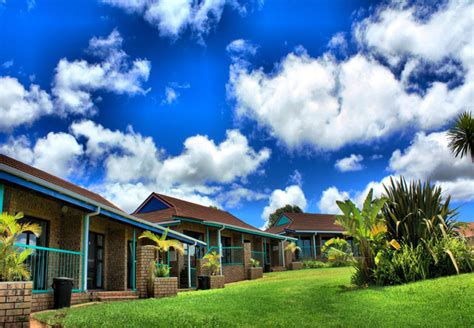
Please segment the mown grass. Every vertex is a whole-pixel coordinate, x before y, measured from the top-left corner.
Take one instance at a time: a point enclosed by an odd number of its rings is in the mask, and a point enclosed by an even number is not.
[[[262,280],[242,282],[228,285],[224,289],[183,293],[174,298],[160,299],[150,299],[127,302],[94,305],[36,314],[37,318],[50,324],[60,324],[66,327],[261,327],[413,327],[474,327],[474,274],[467,274],[391,287],[358,289],[349,284],[351,268],[329,268],[327,269],[311,269],[268,274]]]

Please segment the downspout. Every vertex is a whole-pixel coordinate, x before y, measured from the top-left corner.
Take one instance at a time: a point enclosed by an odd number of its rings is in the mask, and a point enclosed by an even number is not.
[[[222,264],[222,248],[221,233],[225,228],[225,226],[223,224],[222,228],[218,229],[217,233],[218,237],[218,244],[219,252],[220,258],[219,256],[220,268],[220,275],[224,274],[223,273]]]
[[[284,268],[286,266],[285,261],[284,245],[284,242],[288,240],[286,239],[281,241],[282,257],[282,262]]]
[[[192,287],[191,280],[191,265],[190,246],[188,246],[187,258],[188,264],[188,288],[190,288]],[[193,246],[196,247],[197,243],[196,241]]]
[[[96,211],[91,213],[89,213],[84,216],[83,233],[83,252],[82,256],[83,264],[83,278],[82,276],[83,282],[83,288],[82,288],[84,292],[87,291],[88,285],[87,287],[88,265],[88,258],[89,240],[89,236],[90,218],[96,216],[100,214],[101,209],[99,206]]]
[[[314,255],[314,259],[318,258],[317,257],[316,239],[316,237],[317,233],[314,233],[312,240],[313,238],[313,245]]]

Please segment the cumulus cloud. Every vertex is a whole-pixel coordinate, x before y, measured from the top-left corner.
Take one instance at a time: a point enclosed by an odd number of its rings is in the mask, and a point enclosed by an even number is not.
[[[61,59],[56,68],[52,92],[56,99],[56,105],[62,114],[75,114],[86,115],[94,113],[96,109],[94,104],[93,95],[94,91],[102,90],[119,94],[135,95],[144,94],[148,91],[141,85],[148,80],[151,64],[148,60],[141,59],[129,60],[128,56],[122,49],[123,39],[118,31],[114,30],[110,35],[104,38],[95,37],[90,40],[88,50],[90,54],[101,60],[97,63],[90,63],[85,60],[70,61],[65,58]]]
[[[473,5],[466,2],[453,1],[422,21],[418,20],[407,28],[380,29],[381,37],[369,37],[371,29],[382,20],[386,11],[393,11],[391,6],[381,8],[373,18],[355,25],[361,51],[341,61],[336,59],[330,51],[318,57],[312,57],[305,51],[292,52],[283,58],[272,72],[265,72],[262,68],[254,69],[238,63],[231,66],[228,93],[236,101],[235,111],[238,118],[247,118],[255,121],[290,149],[299,148],[305,145],[321,150],[336,150],[348,144],[358,144],[371,142],[385,138],[403,129],[413,127],[423,130],[437,129],[470,105],[474,96],[473,41],[470,31],[474,26],[470,15]],[[461,82],[453,87],[441,78],[432,82],[424,89],[419,86],[416,93],[407,84],[420,62],[432,61],[441,58],[459,61]],[[435,47],[439,53],[436,57],[422,51],[426,41],[414,39],[399,43],[417,44],[421,48],[385,48],[382,42],[403,30],[402,35],[417,35],[421,33],[417,28],[427,29],[423,35],[429,35],[429,41],[436,43],[438,35],[431,27],[436,24],[438,17],[453,17],[457,19],[450,19],[447,30],[461,33],[443,33],[443,47]],[[381,53],[388,58],[408,58],[406,65],[395,69],[376,59]],[[394,12],[413,19],[413,7],[405,7]],[[442,71],[446,68],[446,62],[431,62],[430,66]],[[449,48],[448,43],[453,43],[456,54]],[[396,74],[397,69],[405,72],[402,77]]]
[[[31,84],[28,91],[16,78],[8,77],[0,77],[0,132],[9,131],[18,126],[25,124],[30,124],[42,116],[53,113],[53,105],[50,97],[48,93],[40,89],[39,85]]]
[[[409,180],[415,180],[430,181],[435,184],[441,186],[445,196],[450,195],[454,201],[470,201],[474,200],[474,168],[469,158],[454,158],[448,147],[448,140],[446,132],[437,132],[429,134],[420,131],[415,137],[410,146],[403,150],[395,150],[390,159],[388,168],[390,175],[385,177],[380,181],[371,181],[363,190],[353,191],[342,191],[333,186],[323,191],[319,204],[320,209],[323,211],[338,210],[334,201],[350,198],[354,200],[360,207],[364,199],[370,189],[374,189],[374,195],[379,196],[383,194],[384,190],[383,186],[389,184],[391,177],[396,178],[403,176]]]
[[[361,163],[364,159],[362,155],[351,154],[349,157],[347,157],[340,159],[336,161],[335,166],[339,171],[344,172],[354,171],[358,171],[363,169],[363,165]]]
[[[287,187],[283,190],[279,189],[274,190],[271,194],[269,199],[269,203],[264,209],[261,216],[263,220],[267,222],[270,214],[272,214],[275,210],[288,204],[298,206],[304,211],[307,205],[307,201],[305,196],[300,186],[296,185],[292,185]]]
[[[55,175],[65,178],[69,176],[73,173],[77,174],[77,170],[79,163],[79,158],[83,153],[83,146],[78,143],[74,137],[66,133],[58,133],[50,132],[46,137],[38,139],[33,146],[26,136],[15,137],[10,137],[6,143],[0,146],[0,152],[14,158],[27,163]]]
[[[103,2],[122,9],[129,13],[133,13],[143,16],[144,20],[159,30],[161,36],[176,38],[185,30],[189,30],[193,33],[199,36],[207,34],[215,24],[219,23],[225,6],[227,5],[237,10],[242,14],[246,12],[246,7],[233,0],[206,0],[202,1],[192,0],[101,0]]]
[[[175,82],[171,82],[167,87],[165,87],[164,97],[161,104],[165,104],[170,105],[178,101],[178,97],[182,94],[178,90],[182,89],[186,89],[190,88],[190,84],[180,84]]]
[[[230,190],[220,193],[216,199],[217,202],[221,204],[227,208],[239,208],[243,201],[249,202],[253,201],[257,201],[261,200],[268,199],[269,196],[265,193],[260,192],[249,189],[237,184],[233,184]]]

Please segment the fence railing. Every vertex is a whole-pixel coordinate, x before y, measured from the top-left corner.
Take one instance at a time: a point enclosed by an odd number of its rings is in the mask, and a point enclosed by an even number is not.
[[[32,253],[28,258],[25,263],[31,274],[31,279],[33,282],[33,291],[35,293],[48,291],[52,289],[53,278],[58,277],[67,277],[73,279],[73,291],[77,291],[80,290],[81,276],[81,252],[50,248],[23,244],[16,244],[14,245],[21,249],[31,249]]]
[[[244,250],[242,246],[228,246],[226,247],[222,247],[222,252],[221,256],[222,264],[223,266],[238,265],[243,265],[244,254]],[[211,246],[208,250],[206,254],[210,253],[215,251],[215,252],[219,254],[219,247],[215,246]]]
[[[252,258],[260,262],[260,266],[262,266],[266,263],[264,263],[265,259],[265,253],[261,251],[251,251],[251,258]]]

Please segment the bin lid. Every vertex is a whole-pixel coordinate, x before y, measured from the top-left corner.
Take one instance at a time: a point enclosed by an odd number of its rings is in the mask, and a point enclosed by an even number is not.
[[[54,277],[53,280],[57,280],[70,281],[74,281],[74,280],[73,278],[65,277]]]

